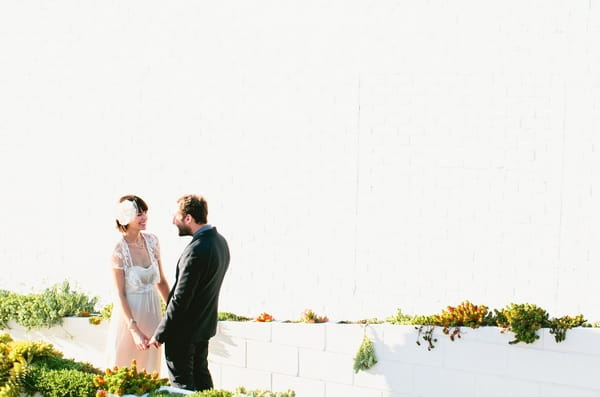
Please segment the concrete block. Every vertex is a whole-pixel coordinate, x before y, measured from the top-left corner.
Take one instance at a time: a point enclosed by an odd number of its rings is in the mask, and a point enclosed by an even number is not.
[[[510,332],[502,333],[502,328],[493,326],[478,327],[480,328],[461,327],[461,340],[489,344],[494,344],[504,346],[508,346],[510,341],[514,338],[514,334]]]
[[[264,371],[252,369],[227,366],[223,366],[221,372],[221,380],[220,387],[227,390],[234,391],[237,387],[242,386],[246,387],[248,389],[258,389],[271,390],[271,373],[268,371]]]
[[[299,377],[351,385],[353,377],[353,356],[348,354],[334,353],[309,349],[299,349]]]
[[[360,371],[354,375],[354,385],[360,387],[371,389],[383,390],[406,393],[410,393],[414,391],[414,366],[396,362],[384,361],[380,361],[373,367],[366,371]]]
[[[514,346],[509,350],[507,374],[514,378],[534,381],[583,388],[600,389],[600,377],[597,376],[597,369],[600,368],[600,355],[592,355],[567,353],[521,348]]]
[[[382,391],[378,390],[374,390],[351,385],[332,383],[326,383],[325,388],[327,397],[378,397],[382,397]]]
[[[294,376],[298,375],[298,348],[271,343],[252,341],[247,341],[247,367],[260,370],[269,371],[274,373],[290,375]]]
[[[548,397],[544,394],[540,394],[540,384],[535,382],[516,379],[505,376],[490,375],[482,374],[475,377],[475,396],[498,397],[506,397],[509,395],[512,397]]]
[[[417,331],[414,326],[407,326],[388,324],[373,326],[376,331],[374,338],[375,352],[378,359],[393,362],[395,361],[403,363],[420,364],[432,366],[441,366],[443,358],[442,350],[439,344],[446,342],[447,336],[442,333],[438,326],[434,331],[434,336],[438,341],[434,343],[435,348],[431,350],[427,350],[427,342],[420,338]],[[422,345],[416,345],[418,340]],[[383,339],[379,336],[383,334]]]
[[[570,352],[596,355],[600,355],[600,328],[584,328],[578,327],[567,331],[565,339],[561,342],[556,342],[554,335],[550,334],[549,329],[540,330],[544,335],[543,344],[543,348],[548,350],[560,352]]]
[[[241,338],[236,338],[225,335],[218,334],[209,341],[209,355],[208,357],[209,361],[220,364],[231,365],[243,367],[246,366],[246,340]]]
[[[278,374],[273,374],[272,379],[272,391],[286,391],[290,389],[296,393],[296,397],[325,397],[325,383],[321,381],[312,380],[304,378],[290,376]]]
[[[402,393],[391,391],[383,391],[382,393],[382,397],[422,397],[418,395],[411,393]]]
[[[552,384],[544,384],[539,384],[540,392],[539,397],[598,397],[600,394],[600,389],[595,388],[593,389],[583,389],[576,387],[563,386]]]
[[[506,373],[508,365],[508,358],[509,350],[513,346],[507,345],[488,344],[477,342],[471,342],[463,337],[445,345],[441,351],[443,358],[443,366],[450,369],[489,373],[498,375],[502,375]]]
[[[277,344],[291,346],[303,347],[321,350],[325,349],[325,335],[327,324],[325,323],[312,324],[298,323],[279,323],[277,322],[272,324],[272,341]]]
[[[431,397],[443,395],[449,396],[472,397],[482,397],[475,392],[475,375],[467,372],[435,367],[417,366],[415,369],[415,388],[414,393],[420,396],[431,396]]]
[[[354,354],[358,349],[361,343],[364,334],[363,325],[353,324],[342,324],[326,323],[326,337],[325,350],[329,352],[339,353]],[[369,332],[368,335],[373,333]]]
[[[222,383],[222,372],[223,366],[219,364],[212,362],[209,361],[209,365],[208,365],[215,388],[219,388]],[[166,371],[164,377],[168,377],[168,375]]]
[[[271,341],[271,323],[267,322],[243,321],[244,322],[228,321],[219,321],[219,334],[229,336],[253,340],[266,341]]]

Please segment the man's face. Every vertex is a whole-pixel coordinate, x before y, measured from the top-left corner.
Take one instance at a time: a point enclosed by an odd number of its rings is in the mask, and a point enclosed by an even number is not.
[[[173,217],[173,224],[178,228],[179,236],[187,236],[192,235],[192,233],[190,227],[186,224],[186,220],[190,217],[189,215],[185,215],[185,217],[182,213],[181,210],[177,210]]]

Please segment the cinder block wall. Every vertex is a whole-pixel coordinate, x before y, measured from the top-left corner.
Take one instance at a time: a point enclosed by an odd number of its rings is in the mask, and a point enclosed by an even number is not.
[[[383,324],[367,326],[329,323],[321,324],[234,322],[219,322],[218,333],[210,342],[209,364],[216,388],[233,390],[239,386],[277,391],[295,390],[298,397],[437,397],[441,395],[451,397],[591,397],[600,395],[600,379],[596,376],[600,363],[600,328],[580,328],[569,330],[565,341],[557,343],[547,329],[539,331],[540,339],[532,344],[508,344],[514,338],[512,333],[501,333],[498,327],[485,327],[477,329],[462,328],[462,337],[453,342],[437,328],[434,334],[436,347],[428,352],[425,342],[417,346],[418,334],[414,327]],[[62,326],[29,331],[13,323],[8,331],[16,340],[44,340],[51,343],[68,358],[89,362],[103,368],[107,324],[91,325],[86,318],[66,318]],[[365,334],[373,340],[378,363],[368,371],[353,372],[353,360]],[[168,376],[164,366],[161,376]]]
[[[365,331],[362,325],[330,324],[250,323],[220,322],[218,335],[211,341],[210,360],[214,378],[218,387],[233,389],[240,385],[277,391],[294,389],[299,397],[388,397],[392,396],[433,397],[442,395],[452,397],[509,396],[522,397],[591,397],[600,394],[600,380],[595,375],[600,362],[600,330],[581,328],[570,330],[565,341],[557,343],[547,329],[541,331],[539,340],[532,344],[508,344],[515,336],[511,333],[501,333],[499,328],[462,329],[462,337],[453,342],[438,329],[434,333],[435,347],[428,352],[425,341],[419,347],[416,343],[418,336],[414,326],[369,325]],[[368,371],[353,372],[353,360],[365,332],[374,342],[378,363]]]
[[[182,2],[167,5],[143,1],[90,3],[62,0],[41,6],[39,2],[3,1],[0,5],[0,164],[3,193],[0,197],[0,258],[3,268],[2,287],[29,290],[34,285],[68,278],[108,298],[113,290],[108,259],[117,235],[113,227],[113,203],[124,193],[138,193],[151,204],[149,229],[160,237],[166,275],[173,281],[177,259],[187,240],[178,238],[170,219],[178,195],[198,191],[209,198],[210,220],[230,241],[233,259],[222,293],[220,309],[253,317],[266,310],[278,319],[297,319],[306,307],[337,321],[390,316],[399,308],[410,314],[431,314],[465,299],[497,309],[511,302],[537,303],[555,316],[582,313],[591,320],[600,320],[596,289],[600,277],[599,210],[600,50],[600,2],[596,0],[407,1],[385,0]],[[81,221],[85,230],[73,232]]]

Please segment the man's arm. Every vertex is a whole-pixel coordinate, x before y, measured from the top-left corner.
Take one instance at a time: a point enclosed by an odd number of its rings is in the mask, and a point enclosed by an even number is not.
[[[193,250],[186,258],[182,258],[181,268],[176,286],[172,296],[167,306],[165,315],[158,326],[151,341],[156,341],[159,345],[169,338],[169,335],[174,324],[184,323],[186,319],[182,318],[187,312],[189,307],[192,303],[194,292],[199,285],[199,283],[206,271],[206,267],[203,262],[203,250]]]

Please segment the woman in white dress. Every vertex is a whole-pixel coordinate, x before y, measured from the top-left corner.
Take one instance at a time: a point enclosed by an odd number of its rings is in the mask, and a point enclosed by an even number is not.
[[[158,237],[149,233],[142,233],[146,228],[148,206],[142,199],[134,195],[120,197],[117,207],[116,220],[117,228],[123,235],[114,248],[111,260],[116,290],[116,297],[109,326],[106,364],[107,368],[130,366],[132,360],[136,360],[137,368],[150,373],[156,371],[160,374],[162,352],[160,348],[149,348],[148,343],[162,317],[161,297],[166,303],[169,292],[169,287],[163,272]]]

